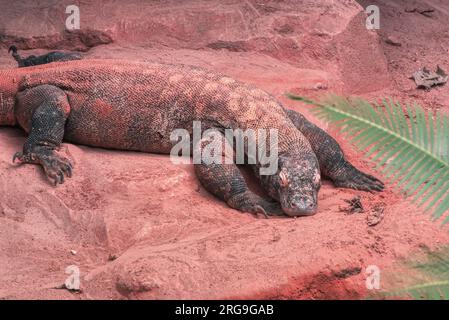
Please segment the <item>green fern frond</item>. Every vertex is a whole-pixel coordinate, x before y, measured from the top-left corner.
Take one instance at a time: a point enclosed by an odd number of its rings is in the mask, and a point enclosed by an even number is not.
[[[405,263],[408,267],[417,271],[421,274],[423,279],[421,284],[410,286],[404,289],[387,292],[384,294],[387,296],[392,296],[397,297],[408,296],[417,299],[433,299],[441,300],[439,299],[449,300],[449,248],[445,248],[437,251],[427,251],[426,256],[423,262],[415,263],[417,262],[411,262]]]
[[[417,270],[424,275],[433,279],[440,280],[445,280],[449,279],[449,248],[445,248],[437,251],[432,251],[428,250],[426,253],[426,260],[422,263],[418,263],[414,262],[410,263],[411,268]]]
[[[407,295],[417,300],[449,300],[449,280],[441,281],[431,282],[413,286],[407,288],[392,292],[387,294],[389,296],[402,296]]]
[[[332,96],[323,103],[319,103],[306,98],[293,95],[289,95],[290,99],[298,100],[313,106],[312,111],[316,116],[334,125],[351,141],[370,158],[377,163],[377,168],[381,169],[387,180],[410,196],[414,195],[413,200],[420,206],[433,212],[432,218],[436,220],[444,217],[442,224],[449,222],[449,216],[447,212],[449,208],[449,117],[439,112],[426,112],[416,104],[402,106],[391,99],[386,99],[379,105],[370,103],[360,98],[348,99],[337,96]]]

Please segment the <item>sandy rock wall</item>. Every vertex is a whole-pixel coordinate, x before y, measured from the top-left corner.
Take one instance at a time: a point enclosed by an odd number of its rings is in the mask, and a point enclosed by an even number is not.
[[[164,49],[185,49],[198,51],[227,51],[269,56],[303,69],[324,70],[332,81],[334,89],[359,93],[379,90],[389,84],[385,58],[379,46],[379,40],[376,33],[366,30],[364,9],[353,0],[339,1],[324,0],[268,1],[200,1],[196,0],[151,2],[134,0],[125,2],[117,1],[81,1],[77,4],[80,10],[80,30],[69,32],[65,31],[66,6],[74,3],[69,1],[18,1],[12,6],[6,1],[0,2],[0,43],[6,47],[14,43],[21,49],[61,49],[86,51],[95,46],[115,41],[123,46],[134,45]],[[322,84],[325,88],[331,84]]]

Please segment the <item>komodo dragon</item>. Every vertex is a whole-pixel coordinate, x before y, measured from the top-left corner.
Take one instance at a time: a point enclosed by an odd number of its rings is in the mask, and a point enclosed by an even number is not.
[[[82,59],[81,55],[77,53],[68,53],[57,51],[50,52],[46,54],[38,56],[33,55],[23,58],[18,54],[16,46],[12,45],[8,50],[8,53],[12,52],[12,55],[17,62],[19,67],[26,67],[38,65],[47,64],[53,62],[61,61],[78,60]]]
[[[0,71],[0,90],[2,101],[0,111],[0,125],[19,125],[29,133],[22,151],[15,154],[13,160],[17,159],[22,163],[41,164],[48,178],[56,184],[64,182],[65,176],[71,177],[72,167],[71,162],[56,152],[63,140],[74,143],[96,147],[168,154],[173,145],[169,135],[174,129],[181,128],[191,131],[193,120],[202,121],[202,130],[215,128],[221,134],[224,128],[245,130],[249,129],[272,128],[278,130],[278,169],[275,175],[261,175],[254,170],[261,184],[271,199],[265,199],[250,191],[237,165],[233,164],[207,164],[203,162],[194,165],[199,180],[207,190],[224,201],[231,207],[244,212],[294,216],[309,215],[317,211],[317,194],[321,184],[321,175],[331,179],[336,186],[372,191],[383,190],[383,183],[373,177],[358,170],[346,160],[340,147],[334,139],[294,111],[287,110],[274,98],[266,92],[223,75],[194,67],[179,65],[129,62],[113,60],[90,60],[61,62],[27,68]],[[261,167],[259,162],[251,166],[256,169]]]

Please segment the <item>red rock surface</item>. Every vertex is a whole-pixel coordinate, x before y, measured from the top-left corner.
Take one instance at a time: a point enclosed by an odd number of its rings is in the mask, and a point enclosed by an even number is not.
[[[15,166],[11,164],[12,154],[21,148],[26,135],[19,129],[1,128],[0,136],[0,298],[61,298],[66,299],[121,298],[360,298],[368,293],[365,287],[365,270],[368,265],[378,265],[384,273],[392,271],[397,261],[419,251],[421,247],[437,247],[448,242],[448,235],[388,186],[384,193],[374,194],[334,188],[330,183],[325,183],[319,195],[319,212],[315,216],[296,219],[260,219],[232,210],[201,188],[190,166],[173,165],[167,156],[105,150],[65,144],[66,153],[74,160],[75,168],[74,177],[58,188],[51,187],[38,166]],[[365,29],[363,8],[354,1],[192,1],[150,2],[136,0],[127,2],[111,1],[80,2],[82,35],[104,34],[115,42],[99,46],[100,41],[67,40],[64,36],[65,4],[51,1],[0,2],[0,43],[5,46],[1,52],[0,65],[4,69],[15,65],[5,48],[15,42],[25,55],[45,53],[48,49],[87,50],[85,58],[116,58],[191,64],[223,72],[240,80],[255,84],[279,97],[288,107],[303,111],[303,107],[282,97],[286,91],[317,97],[329,92],[376,97],[390,95],[403,99],[413,98],[430,107],[448,110],[447,86],[429,92],[417,91],[407,76],[424,65],[439,64],[448,70],[448,38],[442,37],[449,14],[449,6],[440,1],[427,1],[436,11],[432,18],[404,11],[411,1],[368,1],[380,6],[382,17],[380,34]],[[339,209],[354,195],[359,195],[366,209],[385,204],[384,219],[374,227],[368,227],[366,213],[346,214]],[[57,289],[68,276],[64,271],[70,264],[80,267],[82,294]],[[374,173],[372,164],[361,159],[352,147],[337,137],[351,161],[364,170]],[[399,40],[402,46],[392,46],[384,42],[388,36]],[[384,280],[383,289],[392,284]]]

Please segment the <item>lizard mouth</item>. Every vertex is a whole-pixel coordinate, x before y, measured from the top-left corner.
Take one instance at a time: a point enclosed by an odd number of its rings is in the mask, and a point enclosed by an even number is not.
[[[292,201],[289,201],[282,203],[282,208],[285,214],[292,217],[299,216],[309,216],[314,215],[317,211],[317,202],[315,197],[301,197],[300,199],[296,199]]]
[[[283,208],[284,213],[289,216],[291,217],[302,216],[310,216],[316,214],[317,210],[316,206],[308,208]]]

